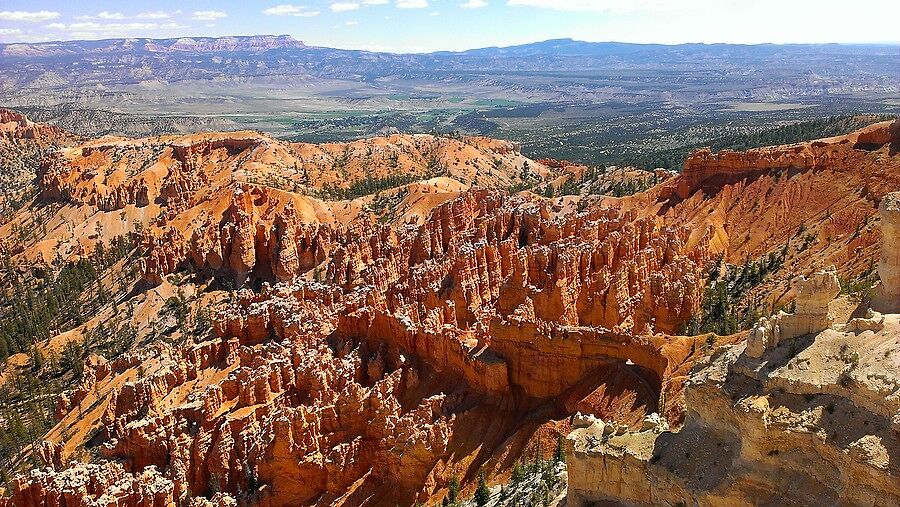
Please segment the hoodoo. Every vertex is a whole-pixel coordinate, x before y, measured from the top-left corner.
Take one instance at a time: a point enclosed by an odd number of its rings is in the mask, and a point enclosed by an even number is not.
[[[674,432],[652,424],[635,432],[621,429],[614,423],[592,420],[576,426],[567,439],[568,490],[566,506],[580,507],[603,501],[635,505],[758,505],[774,498],[787,505],[900,505],[900,316],[897,312],[898,208],[900,193],[885,195],[879,208],[883,238],[882,251],[878,272],[882,279],[875,306],[887,315],[870,310],[844,324],[835,324],[827,306],[840,290],[834,270],[821,271],[797,283],[796,312],[759,320],[744,343],[719,348],[704,367],[693,373],[684,390],[687,414],[684,426]]]
[[[883,122],[845,136],[795,145],[690,157],[686,172],[626,197],[597,196],[591,191],[635,171],[656,182],[653,172],[631,169],[607,175],[568,163],[529,160],[513,142],[452,135],[399,135],[320,145],[289,142],[250,131],[79,141],[12,114],[0,116],[8,136],[0,136],[0,146],[50,142],[53,148],[14,180],[21,194],[2,214],[0,279],[5,289],[0,339],[16,348],[0,373],[0,395],[63,378],[67,383],[46,392],[46,425],[13,453],[19,470],[0,495],[0,507],[313,506],[438,505],[458,489],[519,474],[521,461],[557,457],[554,494],[562,495],[562,436],[568,435],[568,506],[613,500],[631,504],[753,504],[770,496],[795,501],[814,490],[816,504],[866,503],[865,498],[897,500],[900,318],[897,314],[899,198],[894,124]],[[881,284],[872,310],[867,292],[851,302],[840,288],[869,282],[879,250]],[[4,429],[21,434],[15,418],[31,417],[31,406],[0,412]],[[545,198],[556,186],[568,195]]]

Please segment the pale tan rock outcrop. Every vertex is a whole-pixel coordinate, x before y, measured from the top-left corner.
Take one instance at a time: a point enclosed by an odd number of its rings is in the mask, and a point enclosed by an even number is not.
[[[840,283],[833,267],[826,270],[817,272],[808,279],[801,276],[796,283],[796,311],[790,315],[782,311],[770,318],[763,318],[751,329],[748,339],[746,354],[756,358],[761,357],[766,350],[777,347],[782,342],[828,329],[834,324],[834,317],[830,315],[828,305],[840,292]]]
[[[602,501],[633,505],[758,505],[777,498],[780,505],[900,505],[900,354],[900,314],[883,315],[870,310],[865,316],[833,329],[827,303],[839,293],[839,283],[832,269],[798,281],[796,313],[761,319],[750,332],[746,344],[720,348],[705,367],[691,376],[685,390],[687,415],[684,426],[674,433],[649,425],[640,432],[613,433],[594,421],[576,424],[567,441],[568,488],[567,505],[579,507]]]
[[[887,195],[883,198],[879,206],[879,210],[883,240],[882,245],[881,257],[878,268],[878,272],[881,282],[876,298],[875,305],[878,310],[883,312],[900,313],[900,192],[895,192]]]
[[[867,331],[878,332],[884,329],[885,321],[885,316],[870,309],[866,313],[866,317],[855,318],[851,319],[846,325],[846,329],[855,333],[859,333]]]
[[[829,313],[828,305],[840,292],[840,284],[833,266],[827,270],[816,272],[808,279],[801,277],[796,283],[796,308],[794,313],[781,316],[778,322],[781,334],[780,339],[786,340],[824,330],[832,326],[834,319]]]
[[[767,350],[760,360],[746,356],[743,344],[721,349],[707,366],[692,376],[686,387],[687,418],[683,427],[675,432],[644,431],[598,437],[581,430],[572,431],[567,443],[568,489],[567,505],[578,507],[597,502],[613,502],[628,505],[757,505],[777,499],[779,505],[900,505],[900,434],[897,423],[900,406],[900,379],[897,366],[900,337],[900,315],[887,316],[883,332],[867,330],[860,334],[826,330],[794,349],[786,344]]]

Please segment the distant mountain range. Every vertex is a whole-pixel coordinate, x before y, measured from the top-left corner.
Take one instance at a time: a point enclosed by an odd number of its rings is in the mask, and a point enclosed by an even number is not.
[[[496,46],[459,51],[439,51],[431,53],[413,53],[404,55],[483,57],[517,57],[546,55],[603,57],[628,55],[632,57],[667,54],[671,55],[732,54],[736,55],[817,54],[834,54],[859,55],[882,54],[897,56],[900,46],[885,44],[707,44],[697,43],[672,45],[611,42],[588,42],[569,39],[554,39],[539,42],[503,47]],[[0,43],[0,53],[4,56],[51,56],[93,53],[172,53],[261,52],[280,49],[322,50],[331,48],[307,45],[289,35],[253,35],[217,37],[188,37],[161,39],[145,38],[120,38],[97,40],[78,40],[29,43]],[[373,53],[368,51],[344,50],[333,49],[337,51]],[[399,56],[404,54],[390,53]]]
[[[519,142],[527,153],[595,163],[641,160],[660,149],[694,145],[722,135],[743,135],[779,125],[834,115],[876,114],[897,115],[900,110],[900,45],[818,45],[636,44],[559,39],[508,47],[490,47],[457,52],[402,54],[311,46],[284,34],[211,38],[148,39],[144,38],[0,44],[0,106],[11,107],[85,135],[152,135],[170,131],[253,129],[284,138],[318,142],[346,140],[393,132],[461,132],[494,136]]]
[[[824,75],[855,73],[900,76],[900,46],[880,45],[757,45],[695,44],[669,45],[604,42],[598,43],[561,39],[508,47],[491,47],[458,52],[439,52],[424,54],[396,54],[309,46],[287,35],[259,35],[214,38],[202,37],[166,39],[135,38],[82,41],[0,44],[0,64],[4,69],[6,86],[28,86],[50,71],[56,85],[134,83],[150,79],[169,80],[200,79],[228,76],[290,75],[371,80],[389,76],[420,77],[423,72],[435,77],[445,77],[447,72],[581,72],[595,70],[642,69],[740,71],[752,74],[753,70],[763,68],[771,75],[781,72]],[[183,57],[189,54],[197,57],[186,61]],[[39,87],[49,84],[37,82]]]
[[[139,38],[124,38],[97,40],[83,40],[24,43],[0,44],[0,52],[3,56],[16,57],[45,57],[70,55],[123,53],[204,53],[227,52],[260,52],[274,49],[297,48],[307,48],[305,44],[288,35],[253,35],[255,36],[200,37],[161,39]]]

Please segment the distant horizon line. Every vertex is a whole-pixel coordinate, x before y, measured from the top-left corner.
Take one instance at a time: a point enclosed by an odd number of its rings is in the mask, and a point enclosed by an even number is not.
[[[63,39],[27,42],[18,41],[14,42],[0,41],[0,46],[20,46],[66,43],[118,41],[131,40],[164,41],[175,41],[183,39],[199,40],[197,39],[216,40],[235,38],[241,38],[245,39],[266,37],[281,38],[287,37],[310,48],[319,48],[393,54],[399,55],[408,54],[461,53],[472,51],[494,49],[506,49],[523,47],[554,42],[572,42],[590,44],[612,44],[636,46],[658,46],[667,47],[690,46],[740,46],[744,47],[763,46],[875,46],[900,47],[900,41],[866,42],[770,42],[748,43],[713,42],[684,42],[674,43],[652,42],[629,42],[612,40],[596,41],[590,41],[568,37],[546,39],[516,44],[479,46],[466,49],[452,50],[412,51],[408,52],[384,50],[373,50],[357,48],[309,44],[291,34],[252,34],[250,35],[234,35],[212,36],[201,35],[157,38],[153,37],[109,37],[94,39]]]

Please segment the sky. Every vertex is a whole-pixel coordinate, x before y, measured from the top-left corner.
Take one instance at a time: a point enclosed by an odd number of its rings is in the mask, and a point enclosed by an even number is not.
[[[253,0],[114,0],[0,0],[0,42],[21,42],[128,37],[152,37],[157,38],[268,34],[288,34],[310,45],[397,52],[420,52],[514,45],[556,38],[571,38],[579,40],[674,44],[692,42],[715,43],[899,43],[900,0],[651,0]]]

